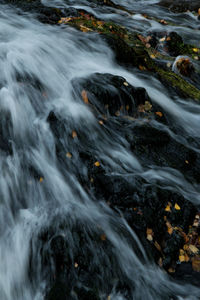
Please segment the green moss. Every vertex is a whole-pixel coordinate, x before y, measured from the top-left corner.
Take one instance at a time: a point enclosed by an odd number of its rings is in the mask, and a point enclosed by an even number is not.
[[[163,81],[170,85],[172,87],[178,90],[183,96],[188,97],[195,100],[200,100],[200,90],[196,88],[196,87],[189,83],[180,76],[170,71],[166,71],[158,68],[156,69],[157,73],[161,79]]]
[[[119,25],[112,22],[104,22],[96,19],[87,15],[82,15],[82,16],[70,19],[67,23],[68,24],[75,27],[80,30],[84,31],[89,32],[93,31],[103,35],[108,41],[110,46],[116,54],[116,59],[120,62],[134,66],[140,68],[140,69],[154,72],[158,75],[160,80],[164,83],[176,90],[177,92],[185,97],[190,98],[196,100],[200,100],[200,90],[185,80],[180,76],[169,70],[164,70],[157,66],[155,60],[151,58],[151,54],[153,53],[151,49],[147,49],[138,37],[136,33],[131,33],[125,28]],[[179,52],[181,54],[194,54],[193,47],[189,45],[185,45],[180,38],[180,43],[176,43],[179,41],[175,41],[175,45],[171,45],[171,47],[175,47]],[[163,55],[158,54],[157,58],[163,59]],[[166,56],[165,59],[172,60],[170,56]]]

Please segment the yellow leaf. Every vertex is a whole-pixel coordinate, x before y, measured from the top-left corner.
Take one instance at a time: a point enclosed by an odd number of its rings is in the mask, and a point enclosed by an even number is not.
[[[189,245],[189,249],[193,254],[197,254],[199,251],[199,250],[196,246],[192,245]]]
[[[185,244],[183,247],[183,248],[186,252],[189,248],[189,245]]]
[[[170,235],[173,233],[173,228],[169,222],[167,220],[166,225],[168,229],[169,230],[167,230]]]
[[[171,235],[173,232],[173,227],[169,227],[168,229],[168,233]]]
[[[40,177],[39,181],[42,182],[43,182],[44,178],[42,177]]]
[[[126,86],[130,85],[126,82],[126,81],[122,83]]]
[[[102,120],[99,120],[99,124],[102,125],[104,124]]]
[[[155,59],[157,57],[153,54],[152,54],[149,56],[153,59]]]
[[[180,210],[181,209],[179,205],[178,205],[176,202],[174,207],[176,210]]]
[[[80,25],[80,29],[82,32],[86,32],[93,31],[93,30],[83,25]]]
[[[193,48],[193,52],[197,53],[198,52],[198,48]]]
[[[184,161],[186,162],[184,163],[189,164],[189,161],[187,160]]]
[[[100,162],[98,161],[97,161],[93,164],[97,167],[101,166],[100,165]]]
[[[81,93],[81,95],[85,104],[88,104],[89,103],[87,93],[86,89],[85,91],[84,89]]]
[[[152,106],[149,101],[145,101],[144,107],[145,111],[150,111],[152,107]]]
[[[169,202],[167,206],[166,205],[165,211],[171,212],[171,204]]]
[[[185,256],[184,255],[180,255],[179,257],[179,261],[182,262],[186,261],[185,260]]]

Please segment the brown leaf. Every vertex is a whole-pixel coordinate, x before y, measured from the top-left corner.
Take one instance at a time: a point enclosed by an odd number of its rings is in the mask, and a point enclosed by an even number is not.
[[[82,98],[85,104],[88,104],[89,103],[87,93],[86,89],[85,91],[84,89],[81,93]]]
[[[77,134],[75,130],[73,130],[72,133],[72,137],[73,139],[77,137]]]
[[[102,241],[105,241],[106,239],[106,235],[104,234],[103,233],[100,237]]]
[[[164,116],[163,115],[162,112],[158,112],[160,111],[154,113],[160,117]]]
[[[66,157],[71,158],[72,156],[73,155],[69,152],[67,152],[66,155]]]
[[[157,250],[161,252],[162,251],[161,246],[157,243],[159,242],[155,241],[154,244],[157,249]]]

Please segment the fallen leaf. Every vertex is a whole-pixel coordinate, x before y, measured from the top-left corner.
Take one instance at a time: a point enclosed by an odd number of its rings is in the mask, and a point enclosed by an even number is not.
[[[169,230],[167,230],[170,235],[173,233],[173,228],[171,224],[170,224],[168,220],[166,223],[166,225],[168,229]]]
[[[99,124],[102,125],[104,124],[102,120],[99,120]]]
[[[160,117],[164,116],[163,115],[162,112],[158,112],[160,111],[154,113]]]
[[[151,44],[147,43],[146,42],[145,46],[148,50],[151,46]]]
[[[70,17],[65,17],[67,18],[62,18],[57,22],[60,24],[64,24],[72,20],[74,18]]]
[[[73,139],[77,137],[77,134],[75,130],[73,130],[72,133],[72,137]]]
[[[171,203],[168,202],[168,204],[165,209],[165,211],[171,212]]]
[[[43,182],[44,178],[42,177],[40,177],[39,181],[42,182]]]
[[[100,162],[98,161],[97,161],[93,164],[97,167],[101,166],[100,165]]]
[[[167,25],[168,24],[167,21],[166,22],[163,18],[161,21],[160,19],[160,23],[164,25]]]
[[[153,241],[153,238],[151,234],[149,234],[148,233],[147,238],[149,241]]]
[[[67,152],[66,155],[66,157],[71,158],[72,156],[73,155],[69,152]]]
[[[80,25],[80,29],[82,32],[86,32],[93,31],[92,29],[87,27],[83,25]]]
[[[193,48],[193,52],[197,53],[198,52],[198,48]]]
[[[88,104],[89,103],[87,93],[86,89],[85,91],[84,89],[81,93],[82,98],[85,104]]]
[[[126,86],[130,85],[126,82],[126,81],[122,83]]]
[[[199,251],[199,249],[195,246],[191,244],[190,246],[189,244],[189,249],[193,254],[197,254]]]
[[[157,250],[161,252],[161,250],[162,250],[160,245],[159,245],[157,241],[155,241],[154,244],[157,249]]]
[[[169,268],[168,271],[170,273],[175,273],[175,269],[173,268]]]
[[[140,65],[139,64],[139,69],[142,71],[146,70],[146,68],[144,66]]]
[[[178,205],[176,202],[174,207],[176,210],[180,210],[181,209],[179,205]]]
[[[150,111],[152,107],[152,106],[149,101],[145,101],[144,107],[145,111]]]
[[[173,232],[173,227],[169,227],[171,228],[168,228],[168,233],[171,235]]]
[[[185,260],[185,256],[184,255],[180,255],[179,257],[179,261],[182,262],[186,261]]]
[[[158,265],[161,267],[163,267],[163,261],[161,257],[160,257],[158,261]]]
[[[189,248],[189,245],[185,244],[183,247],[183,248],[186,252]]]
[[[189,161],[187,160],[184,161],[186,162],[184,163],[189,164]]]
[[[102,241],[105,241],[106,239],[106,235],[104,234],[103,233],[100,237]]]
[[[158,40],[161,42],[163,42],[167,39],[164,37]]]

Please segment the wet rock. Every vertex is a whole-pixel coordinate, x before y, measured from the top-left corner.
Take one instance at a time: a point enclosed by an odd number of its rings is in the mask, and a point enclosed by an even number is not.
[[[120,114],[125,115],[137,115],[137,110],[139,105],[144,105],[146,101],[150,101],[148,94],[144,88],[136,88],[131,85],[127,82],[125,78],[117,76],[110,74],[103,74],[97,73],[87,78],[79,79],[75,79],[72,84],[75,91],[79,90],[79,97],[81,97],[81,93],[84,89],[87,93],[87,96],[90,104],[95,107],[96,111],[100,112],[102,114],[108,113],[112,116],[116,116]]]
[[[166,7],[175,12],[186,12],[188,10],[193,11],[197,11],[199,8],[199,1],[197,0],[189,1],[191,0],[163,0],[159,2],[159,5]]]
[[[175,56],[176,56],[189,53],[191,49],[191,47],[183,42],[183,40],[181,36],[175,32],[170,32],[168,36],[166,38],[166,44],[168,48],[170,55]]]
[[[46,6],[39,0],[19,0],[21,1],[13,0],[5,0],[7,1],[2,1],[6,4],[10,4],[18,8],[19,8],[18,14],[21,11],[33,13],[41,22],[51,24],[57,24],[61,17],[75,15],[77,14],[77,12],[74,8],[62,9],[55,7],[50,7]]]
[[[199,272],[195,272],[192,267],[192,263],[190,262],[184,262],[178,265],[177,266],[176,271],[173,275],[172,273],[172,278],[177,280],[177,281],[181,282],[181,285],[184,281],[184,283],[189,284],[195,285],[199,287],[200,278],[200,274]]]
[[[192,77],[190,76],[194,75],[195,70],[194,66],[190,60],[189,57],[182,56],[178,56],[175,61],[172,68],[173,70],[174,71],[181,74],[182,75],[188,77]]]
[[[119,286],[123,286],[126,281],[128,290],[132,288],[126,280],[125,282],[126,275],[121,272],[112,243],[107,239],[106,235],[100,227],[90,223],[86,224],[78,220],[71,223],[68,216],[64,219],[62,215],[62,220],[65,219],[63,223],[56,221],[57,226],[52,226],[43,230],[38,237],[41,245],[40,253],[42,260],[43,268],[42,272],[47,274],[48,290],[45,299],[48,300],[86,299],[99,300],[102,294],[109,295],[112,289],[119,280]],[[38,255],[38,249],[36,249],[36,255]]]
[[[197,167],[200,162],[200,157],[198,153],[186,146],[177,141],[167,132],[158,127],[153,126],[148,123],[144,122],[143,124],[137,124],[133,125],[133,132],[126,137],[130,142],[133,153],[138,157],[141,162],[149,164],[153,163],[159,166],[166,167],[170,167],[179,170],[192,182],[196,181],[199,182],[200,180],[200,172]]]

